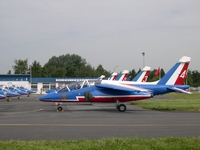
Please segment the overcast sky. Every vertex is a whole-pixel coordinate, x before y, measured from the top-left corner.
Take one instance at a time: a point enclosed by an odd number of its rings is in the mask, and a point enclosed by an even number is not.
[[[43,66],[53,56],[58,56],[68,54],[77,54],[83,58],[95,68],[100,64],[107,70],[112,72],[115,68],[116,73],[126,69],[129,70],[143,68],[143,57],[146,65],[154,69],[160,67],[167,71],[183,56],[187,56],[191,57],[191,61],[189,69],[194,70],[200,70],[200,0],[105,0],[1,0],[0,5],[0,74],[6,74],[9,70],[13,71],[12,67],[15,59],[20,59],[25,60],[27,58],[33,62],[35,60]],[[143,51],[146,56],[141,55]]]

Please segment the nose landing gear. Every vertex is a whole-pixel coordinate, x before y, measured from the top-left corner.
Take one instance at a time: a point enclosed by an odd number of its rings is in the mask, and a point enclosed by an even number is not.
[[[62,111],[63,112],[64,111],[61,105],[61,103],[55,103],[55,104],[57,108],[58,109],[55,111],[60,112]]]
[[[5,101],[10,102],[11,100],[11,98],[9,98]]]

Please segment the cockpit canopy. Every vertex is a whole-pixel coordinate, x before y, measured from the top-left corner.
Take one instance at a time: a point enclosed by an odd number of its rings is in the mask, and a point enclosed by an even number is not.
[[[92,85],[92,83],[87,80],[83,80],[85,81],[73,82],[67,85],[63,88],[57,91],[57,93],[71,91],[83,88],[88,87]]]

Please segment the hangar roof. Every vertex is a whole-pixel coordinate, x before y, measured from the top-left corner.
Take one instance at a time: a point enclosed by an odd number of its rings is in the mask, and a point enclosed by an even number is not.
[[[29,81],[30,78],[30,74],[0,74],[0,81]]]
[[[90,80],[95,80],[98,78],[32,78],[30,74],[0,74],[0,81],[27,81],[32,83],[36,83],[40,82],[44,83],[57,82],[69,82],[78,81],[87,80],[85,79]]]

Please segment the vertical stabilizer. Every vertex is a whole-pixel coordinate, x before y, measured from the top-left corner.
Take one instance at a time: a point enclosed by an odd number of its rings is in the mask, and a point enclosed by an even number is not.
[[[97,79],[100,80],[104,80],[105,76],[106,75],[102,75]]]
[[[139,82],[146,82],[148,78],[150,71],[151,67],[147,66],[145,66],[134,78],[132,81]]]
[[[158,85],[182,85],[187,75],[187,72],[188,68],[191,58],[186,56],[184,56],[167,72],[158,83]]]
[[[113,74],[107,79],[110,80],[116,80],[117,74],[116,72],[111,73]]]
[[[127,77],[128,77],[129,71],[128,70],[124,70],[116,79],[116,80],[121,81],[126,81]]]

